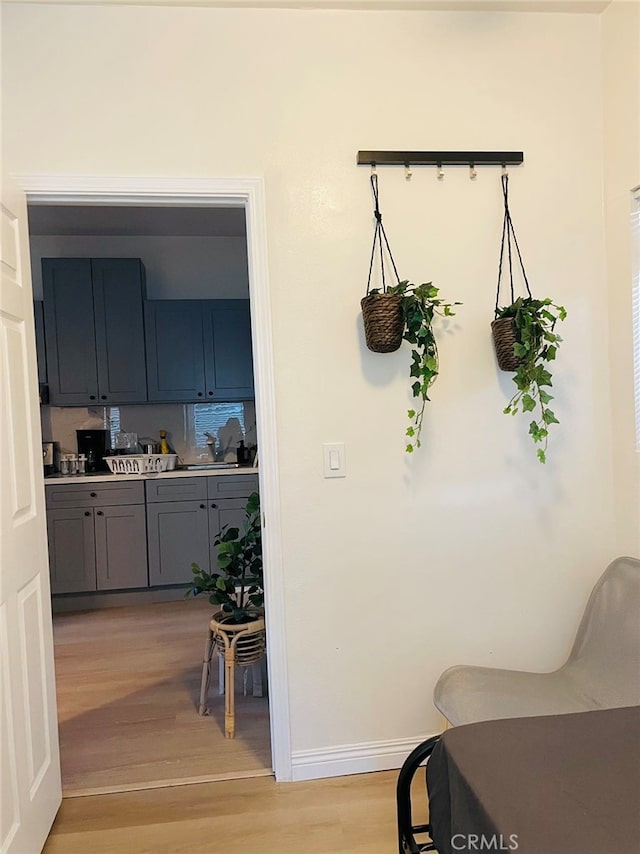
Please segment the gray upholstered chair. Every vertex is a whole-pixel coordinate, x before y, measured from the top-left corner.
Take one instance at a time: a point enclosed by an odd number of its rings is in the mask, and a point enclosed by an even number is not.
[[[434,690],[434,703],[449,723],[454,726],[484,720],[557,714],[640,705],[640,561],[629,557],[620,557],[611,563],[594,588],[588,602],[571,652],[564,665],[552,673],[538,673],[474,666],[454,666],[443,673]]]

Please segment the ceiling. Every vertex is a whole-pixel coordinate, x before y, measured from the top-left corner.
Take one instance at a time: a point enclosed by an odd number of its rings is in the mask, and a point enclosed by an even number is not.
[[[124,6],[129,5],[174,6],[186,7],[195,6],[231,8],[276,9],[340,9],[373,10],[458,11],[472,11],[476,12],[495,11],[582,13],[601,14],[610,4],[611,0],[102,0],[102,5]],[[4,2],[36,3],[40,5],[94,5],[96,0],[4,0]]]
[[[151,206],[46,205],[34,204],[29,206],[29,231],[32,236],[193,236],[246,237],[245,211],[243,207],[227,208],[221,207]]]

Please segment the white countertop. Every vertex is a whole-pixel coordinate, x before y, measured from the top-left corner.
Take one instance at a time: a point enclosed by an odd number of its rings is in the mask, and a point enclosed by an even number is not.
[[[154,473],[117,475],[107,472],[96,474],[74,475],[52,475],[44,478],[45,485],[55,485],[69,483],[77,484],[84,482],[98,483],[103,482],[175,478],[209,476],[216,477],[233,475],[258,474],[258,468],[244,466],[236,468],[204,469],[190,470],[183,469]]]

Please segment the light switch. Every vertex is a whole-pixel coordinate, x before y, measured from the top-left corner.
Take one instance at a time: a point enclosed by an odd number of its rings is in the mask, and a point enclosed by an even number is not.
[[[323,447],[324,467],[324,478],[346,477],[345,452],[344,443],[324,443]]]

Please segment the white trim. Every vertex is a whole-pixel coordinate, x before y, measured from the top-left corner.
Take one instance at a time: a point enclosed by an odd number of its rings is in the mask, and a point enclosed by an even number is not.
[[[286,782],[292,780],[290,718],[285,626],[284,581],[282,561],[280,498],[276,433],[277,429],[268,265],[266,214],[263,179],[258,177],[230,179],[25,175],[16,177],[30,203],[137,204],[170,205],[195,204],[225,206],[236,205],[245,207],[247,222],[247,244],[254,361],[258,439],[260,451],[260,481],[261,503],[266,523],[263,541],[265,572],[265,588],[269,658],[269,700],[273,769],[277,781]]]
[[[293,781],[299,781],[396,769],[400,768],[411,751],[430,736],[426,735],[416,737],[343,745],[315,750],[297,751],[292,754]]]

